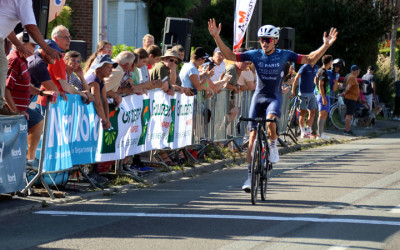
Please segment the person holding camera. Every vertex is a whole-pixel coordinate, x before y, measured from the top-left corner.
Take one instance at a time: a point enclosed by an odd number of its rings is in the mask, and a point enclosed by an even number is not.
[[[209,87],[208,81],[212,75],[213,71],[208,69],[200,73],[198,69],[200,65],[204,64],[206,60],[209,56],[206,52],[202,47],[197,47],[191,55],[191,60],[187,63],[185,63],[180,72],[179,76],[182,82],[182,86],[185,87],[190,88],[193,93],[197,95],[197,91],[205,90],[207,95],[214,95],[215,92]]]

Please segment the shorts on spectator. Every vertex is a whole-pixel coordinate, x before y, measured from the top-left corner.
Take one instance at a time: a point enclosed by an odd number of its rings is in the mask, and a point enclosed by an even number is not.
[[[29,108],[28,107],[26,111],[29,116],[29,120],[27,121],[28,125],[28,130],[33,127],[39,123],[43,120],[43,116],[36,110],[34,110]]]
[[[325,111],[329,112],[330,108],[330,97],[328,96],[326,97],[327,101],[327,105],[323,105],[323,100],[321,95],[317,95],[317,99],[318,107],[319,111]]]
[[[316,99],[314,93],[305,93],[307,94],[301,93],[300,98],[300,106],[299,104],[300,110],[313,110],[317,108],[316,101]]]
[[[346,106],[346,115],[354,115],[356,106],[356,101],[354,100],[346,99],[345,97],[344,102]]]
[[[36,106],[35,110],[44,117],[45,116],[46,106],[40,105],[41,104],[36,104]]]

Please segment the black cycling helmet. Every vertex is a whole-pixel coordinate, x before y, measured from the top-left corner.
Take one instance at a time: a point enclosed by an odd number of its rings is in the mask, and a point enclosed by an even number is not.
[[[344,60],[340,59],[341,58],[337,58],[333,60],[332,65],[332,69],[337,65],[338,65],[342,68],[346,67],[345,66],[345,64]]]

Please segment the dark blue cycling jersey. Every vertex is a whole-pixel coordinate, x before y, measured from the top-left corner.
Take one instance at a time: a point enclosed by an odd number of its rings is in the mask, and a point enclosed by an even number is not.
[[[251,61],[254,63],[259,79],[260,77],[261,82],[258,82],[256,88],[255,93],[264,94],[266,97],[275,99],[280,98],[282,94],[281,83],[284,76],[284,70],[287,62],[289,61],[294,62],[299,64],[301,62],[302,56],[295,53],[291,51],[287,50],[276,49],[272,55],[266,55],[262,49],[258,50],[252,50],[241,53],[236,53],[236,61]]]

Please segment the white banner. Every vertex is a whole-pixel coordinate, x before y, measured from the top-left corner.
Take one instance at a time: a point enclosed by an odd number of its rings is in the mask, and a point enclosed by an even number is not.
[[[110,104],[110,115],[111,129],[104,131],[101,129],[97,148],[96,161],[108,161],[125,158],[126,156],[156,149],[169,148],[174,149],[190,145],[192,141],[192,131],[193,105],[194,97],[189,97],[177,93],[173,96],[169,96],[160,91],[150,91],[148,96],[144,95],[142,96],[133,95],[125,97],[119,107],[115,110]]]
[[[236,0],[235,18],[234,21],[234,43],[233,50],[234,52],[241,47],[244,37],[245,32],[250,21],[256,4],[257,0]]]

